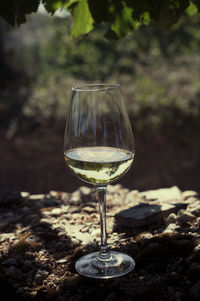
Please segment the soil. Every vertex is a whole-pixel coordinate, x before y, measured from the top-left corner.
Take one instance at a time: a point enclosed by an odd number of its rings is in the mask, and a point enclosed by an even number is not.
[[[55,191],[45,195],[31,195],[27,193],[20,194],[12,191],[8,191],[0,194],[0,292],[1,300],[23,301],[27,300],[38,301],[83,301],[87,300],[124,301],[180,301],[199,300],[200,294],[200,238],[199,226],[200,222],[200,200],[194,191],[178,192],[178,189],[165,189],[161,192],[155,189],[157,197],[152,200],[152,192],[140,193],[136,191],[130,191],[120,185],[113,185],[108,187],[107,196],[107,224],[108,242],[110,249],[128,254],[135,260],[135,268],[129,273],[120,278],[102,279],[92,279],[79,275],[75,269],[75,263],[81,256],[100,250],[100,230],[97,198],[94,190],[83,186],[72,193],[63,193]],[[127,207],[143,202],[156,204],[165,203],[167,199],[172,202],[177,195],[187,208],[179,210],[177,214],[168,212],[168,217],[158,222],[157,218],[139,227],[135,227],[129,223],[126,227],[117,222],[115,214]],[[113,274],[113,268],[109,271]],[[100,270],[101,276],[104,271]]]

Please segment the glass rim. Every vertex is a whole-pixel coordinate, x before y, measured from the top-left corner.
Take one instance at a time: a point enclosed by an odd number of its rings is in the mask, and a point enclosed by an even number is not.
[[[120,89],[120,84],[108,84],[102,83],[99,83],[95,84],[89,84],[77,86],[72,86],[72,91],[79,92],[97,92],[102,91],[113,90],[117,88]]]

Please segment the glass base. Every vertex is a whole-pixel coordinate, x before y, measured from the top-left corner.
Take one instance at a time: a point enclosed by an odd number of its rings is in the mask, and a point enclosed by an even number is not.
[[[105,279],[119,277],[124,275],[128,273],[133,269],[135,265],[135,261],[129,256],[126,254],[113,251],[110,251],[110,255],[109,259],[101,259],[99,256],[99,252],[97,252],[91,253],[82,257],[76,262],[75,267],[77,271],[78,272],[83,275],[88,277],[101,279]]]

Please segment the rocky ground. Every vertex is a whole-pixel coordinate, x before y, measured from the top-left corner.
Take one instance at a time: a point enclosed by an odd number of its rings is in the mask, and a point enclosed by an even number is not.
[[[119,278],[107,280],[97,280],[78,275],[74,267],[75,262],[80,256],[99,249],[100,239],[98,206],[95,191],[87,187],[82,187],[71,193],[52,191],[44,195],[32,195],[27,192],[19,192],[5,190],[0,192],[0,287],[1,300],[56,300],[60,301],[99,300],[111,301],[116,300],[165,300],[172,301],[199,300],[200,296],[200,199],[195,191],[181,191],[176,187],[140,192],[136,190],[131,191],[119,185],[108,186],[107,201],[107,219],[108,241],[111,249],[127,253],[135,259],[136,263],[135,269],[127,275]]]

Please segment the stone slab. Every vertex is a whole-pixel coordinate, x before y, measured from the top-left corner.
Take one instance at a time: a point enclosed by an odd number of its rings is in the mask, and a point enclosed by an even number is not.
[[[187,204],[185,203],[178,203],[174,204],[168,203],[160,204],[156,204],[140,203],[140,204],[119,212],[119,213],[115,215],[115,219],[116,223],[122,226],[135,227],[135,228],[145,226],[147,226],[151,224],[159,224],[157,225],[163,224],[164,220],[169,214],[173,213],[177,213],[180,209],[185,208],[186,208]]]

